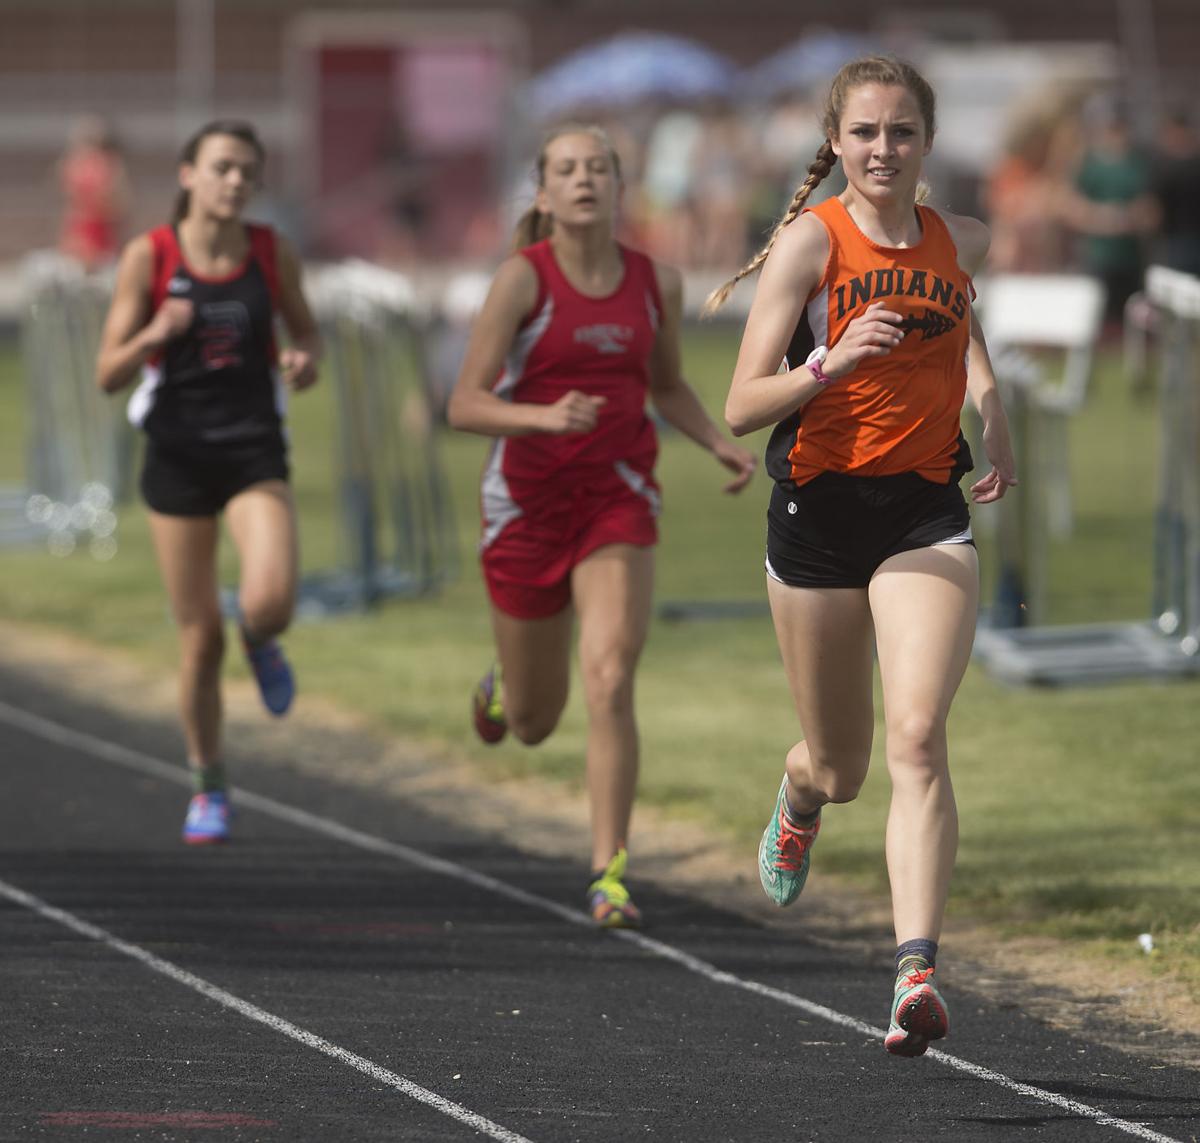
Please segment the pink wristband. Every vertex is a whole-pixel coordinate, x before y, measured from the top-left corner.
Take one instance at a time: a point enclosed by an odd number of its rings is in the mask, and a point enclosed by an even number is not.
[[[816,382],[821,385],[824,386],[834,383],[835,379],[828,376],[824,371],[819,361],[814,361],[807,366]]]
[[[816,382],[822,386],[826,386],[833,383],[836,379],[829,376],[823,371],[823,362],[827,351],[822,347],[818,347],[807,357],[805,364]]]

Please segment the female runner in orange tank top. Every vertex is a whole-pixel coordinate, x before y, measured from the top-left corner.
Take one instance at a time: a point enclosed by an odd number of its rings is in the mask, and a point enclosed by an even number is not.
[[[917,205],[922,159],[931,149],[935,125],[935,93],[910,64],[876,56],[850,62],[835,76],[824,112],[825,142],[766,247],[709,300],[710,309],[721,304],[738,279],[763,267],[726,404],[726,419],[736,436],[775,423],[767,464],[776,482],[768,523],[768,598],[804,738],[787,753],[786,773],[759,851],[760,881],[778,906],[793,902],[803,887],[823,805],[854,800],[867,774],[873,732],[872,651],[880,662],[892,793],[885,845],[897,943],[896,978],[886,1049],[896,1055],[917,1056],[948,1030],[948,1012],[931,978],[957,843],[957,815],[948,766],[946,731],[947,713],[971,655],[978,599],[978,564],[958,478],[972,467],[957,422],[966,390],[980,411],[990,471],[969,490],[978,505],[997,501],[1016,480],[1008,429],[980,328],[970,311],[971,277],[984,261],[989,237],[981,222]],[[849,184],[841,196],[809,212],[803,204],[840,157]]]

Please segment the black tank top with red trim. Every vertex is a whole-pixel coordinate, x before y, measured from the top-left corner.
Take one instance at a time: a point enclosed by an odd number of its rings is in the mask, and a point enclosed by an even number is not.
[[[145,364],[142,382],[129,403],[129,419],[158,443],[213,446],[280,439],[283,419],[283,391],[278,379],[274,323],[278,294],[275,234],[269,227],[247,224],[248,254],[236,271],[219,279],[201,275],[186,264],[175,227],[165,225],[148,232],[155,253],[151,305],[155,312],[169,296],[191,301],[195,314],[191,327]]]

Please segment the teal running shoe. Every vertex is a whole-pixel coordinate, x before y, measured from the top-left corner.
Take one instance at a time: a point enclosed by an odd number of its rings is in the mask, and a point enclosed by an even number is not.
[[[820,814],[810,827],[798,828],[788,821],[785,812],[785,798],[788,782],[786,774],[781,784],[773,816],[763,833],[758,852],[758,863],[761,884],[766,894],[777,907],[784,907],[794,902],[803,889],[808,873],[810,861],[810,851],[820,829]]]
[[[182,837],[185,843],[191,845],[219,844],[228,840],[231,812],[227,794],[215,791],[207,793],[198,793],[191,798],[184,824]]]
[[[915,1057],[924,1054],[930,1042],[944,1037],[949,1031],[948,1010],[944,1000],[932,982],[934,968],[928,967],[904,972],[897,976],[890,1022],[884,1045],[889,1053],[904,1057]]]

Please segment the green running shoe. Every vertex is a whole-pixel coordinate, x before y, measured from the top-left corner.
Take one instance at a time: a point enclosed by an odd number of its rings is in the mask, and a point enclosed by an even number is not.
[[[781,784],[774,813],[762,836],[758,854],[760,880],[765,892],[775,905],[781,907],[789,905],[800,895],[808,875],[811,847],[820,829],[820,815],[810,827],[798,828],[787,820],[785,812],[785,795],[788,782],[786,774]]]
[[[604,870],[589,886],[587,891],[589,912],[598,926],[608,928],[640,928],[642,923],[641,913],[630,899],[630,895],[623,882],[627,861],[627,854],[625,848],[620,848]]]
[[[930,1042],[944,1037],[949,1031],[948,1010],[944,1000],[932,982],[934,968],[928,967],[902,973],[897,977],[889,1028],[884,1046],[889,1053],[905,1057],[915,1057],[924,1054]]]
[[[498,744],[505,736],[507,731],[507,724],[500,696],[500,668],[497,662],[489,670],[476,686],[472,698],[472,718],[475,731],[482,741],[490,745]]]

